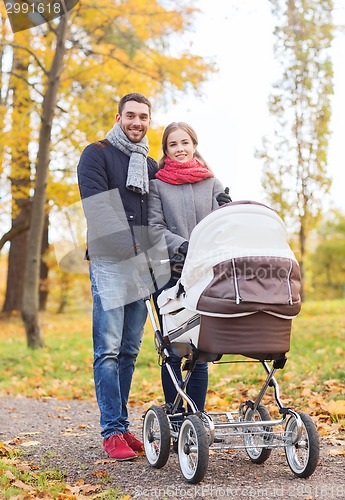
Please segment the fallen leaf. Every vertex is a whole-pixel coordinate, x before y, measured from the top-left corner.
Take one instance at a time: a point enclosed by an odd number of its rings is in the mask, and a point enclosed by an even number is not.
[[[332,456],[345,456],[345,448],[340,448],[342,449],[332,449],[328,451],[328,454]]]
[[[17,469],[22,472],[29,471],[33,470],[32,469],[32,467],[25,463],[17,463],[16,465],[16,469]]]
[[[97,477],[107,477],[110,475],[106,472],[108,471],[102,470],[97,470],[93,471],[92,475],[96,476]]]
[[[12,483],[13,487],[14,486],[25,491],[33,493],[35,492],[35,490],[32,486],[25,483],[20,480],[17,480]]]
[[[15,480],[16,479],[14,474],[10,471],[9,470],[5,470],[4,473],[5,476],[11,481]]]
[[[40,442],[38,441],[26,441],[28,442],[24,442],[19,445],[23,447],[27,447],[36,446],[40,444]]]
[[[71,417],[70,417],[63,415],[54,415],[48,414],[49,419],[50,418],[57,419],[61,419],[67,421],[71,420]]]
[[[332,438],[329,439],[329,440],[333,445],[337,446],[341,446],[345,447],[345,440],[332,437]]]
[[[66,484],[65,488],[65,492],[70,493],[74,495],[80,493],[80,492],[85,493],[90,493],[99,491],[100,487],[99,485],[84,484],[80,484],[74,485]],[[84,482],[82,480],[78,482],[80,483]]]
[[[318,425],[318,432],[320,436],[325,436],[330,434],[331,431],[332,433],[332,426],[326,423],[323,423]]]
[[[110,459],[100,459],[102,460],[98,460],[94,462],[94,463],[98,465],[99,464],[104,464],[111,463],[115,465],[117,463],[116,460]]]
[[[2,442],[0,442],[0,456],[8,456],[12,454],[14,450],[13,449],[12,447]]]
[[[81,487],[80,491],[84,493],[89,493],[96,492],[100,490],[100,486],[98,485],[93,485],[88,484],[81,486]]]
[[[17,435],[19,436],[26,436],[37,435],[41,434],[41,431],[37,431],[33,432],[22,432]]]
[[[65,436],[72,436],[76,437],[83,436],[87,435],[87,433],[82,433],[72,432],[68,431],[63,434]]]
[[[345,416],[345,400],[338,400],[336,401],[332,400],[328,403],[327,407],[328,411],[331,415],[344,416]]]

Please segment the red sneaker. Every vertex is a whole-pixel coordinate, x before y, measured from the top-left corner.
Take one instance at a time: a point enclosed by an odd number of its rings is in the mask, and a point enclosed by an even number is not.
[[[126,432],[123,436],[129,447],[136,452],[140,452],[144,450],[144,447],[143,442],[142,442],[135,437],[133,433],[129,432]]]
[[[103,440],[103,446],[105,451],[106,451],[110,458],[115,459],[121,461],[130,460],[136,458],[137,454],[133,450],[127,443],[122,434],[114,434],[108,438]]]

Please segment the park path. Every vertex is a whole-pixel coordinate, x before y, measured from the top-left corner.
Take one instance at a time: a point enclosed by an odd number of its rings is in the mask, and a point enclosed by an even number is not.
[[[295,478],[288,467],[283,450],[273,450],[270,459],[260,466],[252,464],[244,451],[211,451],[207,473],[203,481],[197,485],[189,485],[182,479],[176,454],[172,453],[165,467],[159,470],[152,469],[143,456],[132,462],[116,462],[108,460],[103,451],[98,422],[99,418],[97,405],[93,402],[72,400],[66,401],[52,399],[36,400],[38,399],[0,397],[0,441],[21,449],[23,453],[22,460],[35,465],[42,469],[57,468],[64,472],[66,483],[75,484],[82,480],[86,484],[99,485],[103,488],[117,487],[132,498],[163,499],[191,498],[202,499],[227,498],[232,499],[248,498],[269,499],[274,498],[306,500],[316,500],[345,499],[345,456],[340,454],[340,447],[322,438],[319,464],[313,475],[305,480]],[[130,407],[130,414],[134,432],[141,434],[142,414],[148,408],[141,406]]]

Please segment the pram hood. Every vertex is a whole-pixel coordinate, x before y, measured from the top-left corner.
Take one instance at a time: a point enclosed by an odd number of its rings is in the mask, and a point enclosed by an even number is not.
[[[197,225],[191,234],[188,251],[180,282],[171,289],[163,291],[157,299],[163,319],[163,332],[172,344],[187,345],[186,349],[192,343],[201,352],[223,354],[240,354],[257,359],[280,359],[289,350],[292,320],[300,311],[300,275],[298,263],[288,243],[285,225],[275,211],[257,202],[243,201],[227,204],[210,214]],[[181,283],[184,291],[181,295]]]
[[[185,290],[184,307],[204,315],[223,317],[248,315],[261,311],[288,319],[296,316],[300,309],[300,275],[298,263],[288,243],[286,228],[282,220],[274,210],[260,203],[251,201],[240,201],[224,205],[207,216],[196,226],[191,235],[188,252],[181,278],[181,282]]]

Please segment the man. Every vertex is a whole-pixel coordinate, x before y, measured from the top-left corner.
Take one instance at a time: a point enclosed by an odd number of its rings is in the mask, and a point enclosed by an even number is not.
[[[149,179],[153,178],[157,170],[156,162],[148,156],[148,141],[146,135],[151,119],[151,102],[140,93],[131,93],[121,98],[115,124],[104,140],[88,145],[82,153],[78,167],[78,182],[88,229],[87,257],[90,261],[90,275],[93,303],[94,376],[97,400],[99,405],[104,449],[111,458],[118,460],[132,460],[143,448],[143,443],[129,431],[127,405],[135,362],[139,351],[147,312],[137,286],[141,281],[136,263],[147,243],[145,229],[147,225],[147,196]]]

